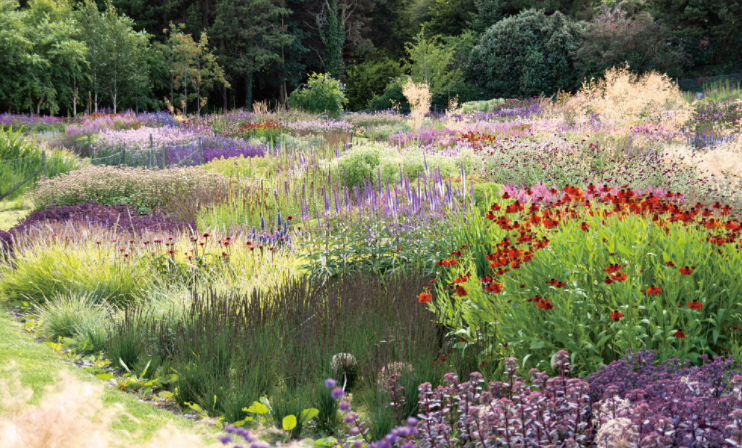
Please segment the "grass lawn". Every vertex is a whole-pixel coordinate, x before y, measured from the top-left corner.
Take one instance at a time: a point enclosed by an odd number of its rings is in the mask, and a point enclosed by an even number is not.
[[[32,388],[34,394],[31,400],[31,404],[37,405],[45,391],[45,386],[53,384],[60,371],[67,371],[80,380],[86,382],[96,382],[100,381],[89,373],[73,366],[48,347],[38,343],[22,329],[20,324],[14,321],[4,306],[0,305],[0,365],[8,365],[11,360],[16,362],[15,371],[19,372],[19,378],[23,386]],[[119,422],[114,425],[114,429],[124,430],[131,434],[136,434],[135,441],[140,443],[149,440],[158,429],[168,426],[174,429],[192,429],[196,426],[194,422],[141,401],[136,396],[105,386],[102,398],[105,405],[117,403],[122,405],[127,413],[140,421],[136,422],[122,414]],[[195,430],[203,432],[206,441],[213,442],[217,434],[216,430],[200,427]]]
[[[0,230],[8,230],[18,223],[22,219],[31,212],[31,206],[28,200],[22,199],[18,199],[16,200],[8,200],[0,201]]]

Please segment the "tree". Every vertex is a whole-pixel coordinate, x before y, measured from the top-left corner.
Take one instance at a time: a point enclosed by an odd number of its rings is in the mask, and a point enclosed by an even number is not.
[[[742,2],[721,0],[648,0],[648,9],[658,21],[667,27],[690,55],[695,66],[717,64],[727,62],[732,64],[742,62],[742,54],[739,49],[742,44]]]
[[[102,48],[105,71],[105,76],[102,83],[103,89],[110,97],[114,114],[118,109],[122,92],[129,92],[129,89],[135,87],[135,81],[141,81],[144,77],[148,77],[149,69],[146,63],[145,54],[148,50],[149,38],[144,32],[137,32],[133,30],[133,21],[127,17],[118,15],[113,4],[109,1],[104,15],[103,32],[103,44]]]
[[[222,61],[228,61],[234,72],[245,77],[246,105],[248,109],[252,107],[253,79],[255,73],[265,69],[272,64],[281,63],[283,59],[280,52],[281,47],[290,45],[294,38],[286,32],[286,28],[281,19],[292,12],[288,9],[280,7],[272,0],[221,0],[217,6],[216,18],[209,32],[219,44]],[[226,86],[223,91],[224,104],[226,109]]]
[[[470,77],[483,94],[490,97],[512,97],[535,96],[543,93],[549,95],[561,90],[571,90],[577,86],[578,79],[575,73],[572,53],[576,50],[576,40],[577,28],[564,15],[558,12],[548,17],[543,11],[530,10],[521,12],[518,16],[506,18],[489,28],[482,36],[478,44],[472,49],[469,67]]]
[[[106,10],[101,12],[94,0],[86,0],[77,12],[76,16],[80,27],[80,35],[87,48],[87,59],[89,63],[89,72],[90,88],[93,93],[94,112],[98,112],[101,94],[108,95],[115,114],[121,102],[131,96],[135,97],[137,105],[142,93],[147,91],[150,75],[148,53],[151,49],[149,43],[149,37],[146,33],[134,31],[132,19],[118,13],[111,0],[106,0]]]
[[[583,30],[578,49],[575,55],[576,65],[581,79],[600,78],[608,68],[622,66],[627,62],[632,71],[640,74],[652,71],[666,73],[674,79],[688,66],[689,61],[681,48],[672,44],[669,31],[663,26],[657,23],[646,13],[640,13],[630,19],[627,13],[619,8],[611,9],[604,7],[601,13],[590,23]]]
[[[349,110],[361,110],[369,107],[369,103],[375,95],[381,95],[389,81],[403,74],[399,63],[387,58],[381,58],[383,59],[373,60],[351,66],[348,70],[346,92]]]
[[[325,58],[324,62],[325,68],[328,74],[335,79],[339,79],[344,72],[343,49],[346,39],[346,22],[349,11],[348,6],[344,4],[339,6],[337,0],[326,0],[321,11],[316,17],[320,37],[325,49]]]
[[[474,5],[475,9],[470,15],[470,20],[468,23],[469,28],[478,33],[484,33],[488,28],[496,23],[503,18],[503,12],[505,0],[474,0]]]
[[[22,82],[27,73],[40,62],[33,52],[33,43],[28,35],[24,21],[25,12],[20,11],[17,0],[0,0],[0,102],[9,105],[18,105],[17,93],[21,87]]]
[[[455,95],[463,83],[463,72],[457,67],[452,67],[456,52],[455,43],[447,44],[437,37],[427,39],[424,27],[413,42],[405,45],[409,60],[406,69],[411,75],[412,81],[416,83],[423,83],[428,85],[435,104],[447,104],[449,98]]]
[[[85,53],[86,49],[84,44],[75,39],[78,32],[77,25],[71,15],[71,6],[66,0],[32,0],[21,16],[24,24],[23,28],[27,41],[31,43],[32,64],[27,65],[16,91],[12,94],[17,98],[14,102],[18,104],[27,99],[30,112],[40,114],[43,108],[53,115],[60,110],[60,103],[70,106],[76,101],[76,81],[83,78],[86,67]]]

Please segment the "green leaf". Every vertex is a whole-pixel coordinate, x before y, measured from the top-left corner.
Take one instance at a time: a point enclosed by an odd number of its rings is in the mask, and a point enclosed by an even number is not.
[[[544,343],[541,341],[532,341],[530,345],[530,349],[534,350],[543,348],[544,347]]]
[[[319,414],[319,410],[315,408],[309,408],[304,410],[300,413],[300,417],[299,419],[302,424],[307,422],[311,420]]]
[[[268,409],[265,405],[255,401],[249,408],[243,409],[245,412],[262,415],[269,413]]]
[[[289,415],[285,417],[284,418],[282,422],[282,426],[284,430],[289,431],[293,430],[296,426],[297,424],[297,420],[295,416],[293,415]]]
[[[117,378],[114,375],[110,374],[99,374],[95,377],[103,381],[106,381]]]
[[[319,439],[314,442],[314,448],[320,448],[325,447],[332,446],[337,444],[337,439],[333,437],[327,437],[325,438]]]

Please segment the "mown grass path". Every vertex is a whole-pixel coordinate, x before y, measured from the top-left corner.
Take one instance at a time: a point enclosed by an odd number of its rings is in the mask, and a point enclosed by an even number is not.
[[[62,371],[70,372],[73,377],[85,382],[101,382],[96,377],[85,371],[72,366],[50,348],[37,342],[29,335],[25,334],[21,324],[14,321],[6,308],[0,305],[0,365],[7,366],[13,361],[16,365],[12,370],[18,373],[22,386],[31,388],[34,392],[30,405],[39,405],[47,386],[52,385]],[[133,442],[141,443],[150,439],[155,432],[161,428],[167,427],[177,430],[194,430],[195,422],[139,400],[136,396],[106,386],[101,398],[106,406],[120,403],[126,411],[112,427],[117,430],[123,430],[133,435]],[[217,434],[216,430],[200,427],[195,430],[203,434],[205,441],[214,442]],[[128,417],[126,413],[134,417],[137,421]]]

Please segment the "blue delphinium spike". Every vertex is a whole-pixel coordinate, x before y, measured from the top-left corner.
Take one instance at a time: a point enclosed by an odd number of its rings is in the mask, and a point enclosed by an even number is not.
[[[278,210],[277,217],[277,224],[279,228],[282,224],[281,212],[279,211]]]
[[[265,219],[263,215],[261,215],[261,221],[260,223],[261,231],[265,231]]]

